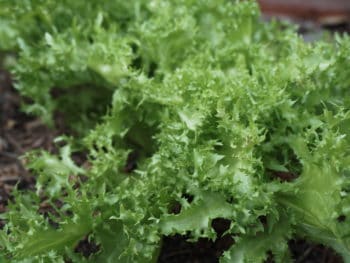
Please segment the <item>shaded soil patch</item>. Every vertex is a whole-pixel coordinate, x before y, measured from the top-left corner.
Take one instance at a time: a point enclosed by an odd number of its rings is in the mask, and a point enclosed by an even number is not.
[[[35,186],[35,178],[24,168],[26,160],[22,157],[28,151],[36,149],[44,149],[52,152],[54,149],[53,139],[59,135],[59,130],[50,129],[46,126],[37,118],[31,117],[25,114],[20,111],[21,98],[12,86],[11,78],[8,72],[0,69],[0,212],[4,212],[9,199],[11,196],[11,191],[17,183],[19,189],[29,189],[33,190]]]
[[[179,235],[177,235],[170,237],[165,237],[163,241],[163,245],[161,253],[158,262],[159,263],[219,263],[219,258],[222,254],[232,243],[232,238],[228,236],[223,237],[214,242],[207,239],[200,239],[194,243],[186,241],[187,238]]]
[[[294,262],[299,263],[341,263],[343,262],[342,258],[331,249],[322,245],[317,244],[313,244],[304,240],[292,240],[288,243],[293,256]]]

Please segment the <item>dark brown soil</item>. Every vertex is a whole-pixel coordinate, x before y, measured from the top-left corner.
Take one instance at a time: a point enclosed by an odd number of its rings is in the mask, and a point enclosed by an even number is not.
[[[34,177],[24,168],[25,164],[24,154],[29,151],[35,149],[44,149],[50,151],[54,150],[53,139],[59,134],[58,130],[50,129],[41,122],[38,118],[34,118],[22,113],[20,110],[21,99],[13,87],[9,73],[0,69],[0,212],[6,211],[6,206],[11,195],[11,191],[17,183],[20,189],[34,189],[35,181]]]
[[[289,246],[292,253],[294,259],[296,263],[341,263],[343,262],[342,258],[338,255],[331,249],[322,245],[313,244],[304,240],[292,240],[289,242]]]

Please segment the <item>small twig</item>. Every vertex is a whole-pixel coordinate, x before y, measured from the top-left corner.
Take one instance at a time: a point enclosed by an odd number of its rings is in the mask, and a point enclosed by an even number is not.
[[[310,247],[307,249],[306,250],[296,261],[296,263],[301,263],[311,252],[314,248],[313,246],[311,247]]]
[[[7,134],[5,134],[5,137],[10,144],[13,145],[16,150],[21,154],[25,153],[24,152],[24,150],[20,145],[11,135]]]
[[[4,188],[8,193],[11,192],[14,187],[13,185],[8,184],[4,184],[3,188],[4,186]]]
[[[20,178],[20,176],[0,176],[0,182],[7,183],[5,182],[9,182],[18,181]]]
[[[43,124],[40,119],[36,119],[34,120],[29,122],[25,124],[25,129],[31,131],[35,129],[36,128],[43,126]]]
[[[42,137],[37,139],[32,143],[32,147],[35,148],[37,148],[41,146],[42,146],[42,145],[45,141],[45,137]]]
[[[18,158],[19,156],[17,154],[9,152],[0,152],[0,155],[4,156],[8,158],[15,159],[13,160],[19,161]]]

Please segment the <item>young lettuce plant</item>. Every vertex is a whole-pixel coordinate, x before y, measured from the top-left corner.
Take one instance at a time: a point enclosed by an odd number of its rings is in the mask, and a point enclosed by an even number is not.
[[[3,218],[8,222],[0,234],[3,262],[157,262],[162,237],[176,234],[187,235],[192,242],[202,238],[218,239],[212,225],[213,219],[222,218],[231,222],[225,234],[232,236],[235,242],[220,258],[220,262],[263,262],[270,251],[276,262],[292,262],[287,240],[300,237],[330,246],[343,256],[345,262],[350,262],[349,185],[349,100],[346,95],[350,84],[349,36],[337,37],[334,43],[305,43],[289,25],[284,29],[276,22],[264,23],[260,21],[257,4],[252,1],[128,1],[108,1],[42,2],[32,0],[21,4],[14,10],[6,4],[1,4],[9,34],[2,48],[18,49],[19,53],[14,72],[17,87],[24,96],[29,96],[35,103],[26,106],[27,111],[41,114],[49,122],[55,109],[67,110],[79,128],[82,139],[69,139],[58,155],[42,152],[28,153],[29,167],[37,177],[36,192],[15,190],[13,200]],[[98,251],[87,258],[75,251],[76,246],[85,238],[98,245]],[[80,167],[71,160],[76,145],[83,145],[88,155],[87,165]],[[87,125],[82,117],[99,102],[106,103],[92,123]],[[93,86],[93,92],[79,94],[74,100],[75,85]],[[55,97],[49,91],[54,87],[67,91],[68,96]],[[45,216],[40,211],[43,202],[52,208]],[[181,211],[175,215],[173,208],[175,204],[181,204]],[[37,19],[45,21],[42,27],[36,27]],[[19,44],[9,41],[15,36]],[[107,108],[105,116],[100,115]]]

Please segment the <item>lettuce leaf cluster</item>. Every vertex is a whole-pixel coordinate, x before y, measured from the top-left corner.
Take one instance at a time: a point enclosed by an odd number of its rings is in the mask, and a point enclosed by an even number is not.
[[[218,238],[212,226],[213,219],[222,218],[231,222],[225,234],[232,236],[235,242],[220,258],[221,263],[263,262],[270,252],[276,262],[292,262],[287,241],[297,236],[330,246],[343,256],[345,262],[350,262],[350,148],[350,100],[348,94],[350,86],[350,36],[336,36],[334,40],[305,43],[292,26],[274,22],[261,22],[258,5],[253,1],[199,0],[67,1],[36,0],[14,1],[0,1],[0,48],[15,61],[11,63],[16,87],[24,97],[31,98],[23,108],[28,113],[40,115],[48,124],[52,124],[55,111],[63,112],[69,125],[78,132],[75,138],[64,138],[58,155],[42,151],[28,154],[28,167],[37,178],[36,191],[14,191],[15,198],[3,216],[7,223],[0,236],[2,262],[156,262],[163,236],[176,234],[187,235],[193,242],[203,237],[214,240]],[[99,251],[87,258],[74,251],[76,246],[84,237],[99,245]],[[89,154],[85,165],[77,165],[72,158],[73,153],[83,150]],[[44,201],[52,209],[47,214],[39,213]],[[181,204],[181,212],[174,213],[174,206]]]

